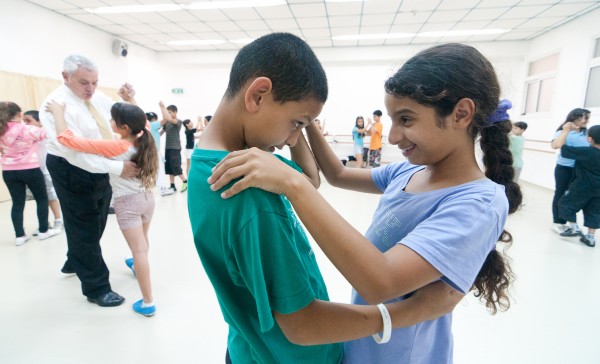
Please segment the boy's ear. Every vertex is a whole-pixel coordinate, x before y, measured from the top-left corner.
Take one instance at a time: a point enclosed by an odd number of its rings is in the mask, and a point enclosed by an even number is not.
[[[271,92],[272,88],[272,83],[270,79],[266,77],[258,77],[252,81],[246,90],[245,95],[245,106],[249,112],[255,112],[259,110],[261,106],[264,101],[265,96]]]
[[[467,98],[463,98],[456,103],[453,113],[453,124],[461,128],[467,128],[472,121],[474,115],[475,107],[474,103],[471,99]]]

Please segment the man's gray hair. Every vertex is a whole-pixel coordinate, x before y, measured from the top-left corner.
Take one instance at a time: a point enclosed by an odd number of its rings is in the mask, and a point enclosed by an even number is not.
[[[63,69],[67,74],[71,75],[75,73],[79,67],[92,71],[97,71],[97,67],[92,61],[85,57],[80,55],[71,55],[66,57],[63,65]]]

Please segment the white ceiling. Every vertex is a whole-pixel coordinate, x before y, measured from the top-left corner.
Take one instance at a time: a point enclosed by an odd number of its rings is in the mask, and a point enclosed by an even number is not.
[[[255,38],[270,32],[279,31],[291,32],[303,38],[314,48],[323,48],[357,46],[379,46],[447,42],[465,42],[531,39],[595,9],[600,7],[600,1],[580,0],[367,0],[363,2],[336,3],[325,0],[288,0],[286,5],[256,8],[209,10],[179,10],[175,11],[120,14],[94,14],[84,9],[108,6],[152,4],[187,4],[195,0],[27,0],[33,3],[113,35],[117,38],[157,51],[180,51],[237,49],[244,45],[230,42],[213,45],[176,46],[165,44],[170,41],[197,39],[210,39],[229,40]],[[416,37],[392,39],[350,40],[332,40],[334,36],[361,34],[402,33],[417,33],[453,30],[480,30],[493,28],[512,29],[505,34],[440,37]]]

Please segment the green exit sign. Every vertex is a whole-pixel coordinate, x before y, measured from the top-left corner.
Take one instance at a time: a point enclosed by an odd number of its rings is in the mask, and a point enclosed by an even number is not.
[[[175,94],[183,94],[184,92],[183,88],[172,88],[172,93]]]

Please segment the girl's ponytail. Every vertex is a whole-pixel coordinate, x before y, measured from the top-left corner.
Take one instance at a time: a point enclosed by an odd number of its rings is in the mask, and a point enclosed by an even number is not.
[[[502,100],[496,110],[486,118],[486,125],[480,129],[480,146],[483,153],[483,160],[486,176],[491,180],[504,186],[509,205],[509,214],[515,213],[522,202],[522,194],[519,186],[514,180],[513,156],[509,148],[510,142],[509,134],[512,128],[512,124],[506,111],[512,107],[510,101]],[[496,313],[498,309],[507,310],[510,306],[508,288],[514,279],[514,275],[508,263],[508,258],[496,248],[489,253],[474,283],[475,297],[482,297],[486,302],[486,306],[492,313]],[[512,245],[512,236],[504,229],[498,241],[508,245]]]
[[[150,190],[156,185],[158,170],[158,155],[154,141],[148,129],[142,128],[135,140],[134,145],[138,152],[132,157],[132,161],[140,168],[140,173],[138,177],[140,178],[145,189]]]

